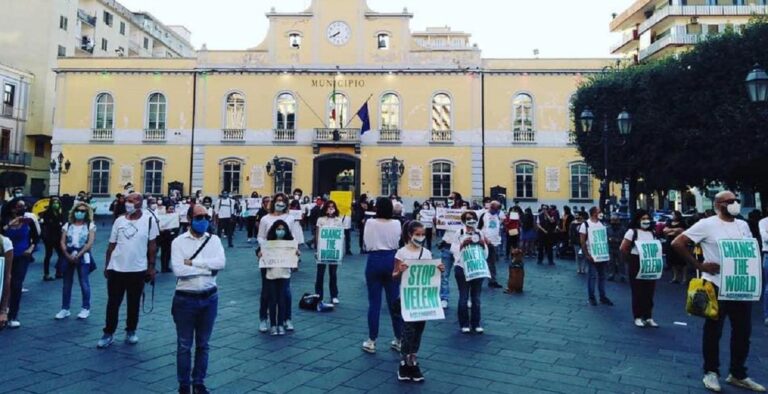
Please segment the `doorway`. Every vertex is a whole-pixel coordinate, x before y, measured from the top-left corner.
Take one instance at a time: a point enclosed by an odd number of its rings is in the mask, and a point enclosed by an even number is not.
[[[328,154],[319,156],[314,159],[313,184],[313,195],[318,196],[328,195],[333,191],[351,191],[355,198],[359,196],[361,183],[360,170],[360,159],[354,155],[340,154]]]

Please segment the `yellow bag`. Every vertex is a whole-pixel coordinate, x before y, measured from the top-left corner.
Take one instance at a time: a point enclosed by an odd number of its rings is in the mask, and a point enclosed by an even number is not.
[[[718,320],[719,314],[718,302],[716,292],[713,284],[701,278],[695,278],[690,281],[687,294],[686,312],[694,316],[702,317],[713,320]]]

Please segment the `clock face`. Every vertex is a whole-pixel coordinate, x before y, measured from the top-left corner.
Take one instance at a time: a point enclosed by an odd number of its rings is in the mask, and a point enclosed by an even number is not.
[[[351,36],[351,29],[347,23],[340,21],[331,23],[328,27],[327,32],[327,37],[329,41],[333,44],[338,46],[345,45],[349,40]]]

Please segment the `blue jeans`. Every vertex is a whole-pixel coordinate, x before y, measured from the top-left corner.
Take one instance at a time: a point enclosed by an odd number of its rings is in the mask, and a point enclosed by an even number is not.
[[[377,339],[379,332],[379,323],[382,299],[382,290],[384,290],[392,323],[395,338],[401,338],[403,326],[403,322],[401,316],[395,312],[395,306],[399,297],[399,283],[391,276],[394,269],[394,260],[395,250],[391,251],[377,251],[369,252],[365,272],[369,303],[368,316],[369,338],[373,340]]]
[[[23,284],[28,270],[29,264],[34,260],[30,257],[20,255],[18,256],[14,256],[12,263],[10,296],[9,307],[8,320],[17,320],[21,301]]]
[[[77,272],[78,280],[80,286],[82,298],[82,309],[90,310],[90,299],[91,293],[89,280],[90,268],[90,264],[71,264],[68,262],[64,264],[63,280],[62,309],[69,310],[71,303],[71,297],[75,271]]]
[[[768,319],[768,253],[766,253],[764,257],[763,264],[763,282],[764,290],[763,294],[764,314],[764,319]]]
[[[218,293],[206,298],[199,298],[181,295],[174,295],[172,306],[172,313],[177,333],[177,378],[180,385],[188,386],[192,384],[199,385],[204,384],[208,366],[209,348],[209,340],[211,336],[218,309]],[[195,356],[194,369],[192,369],[191,351],[194,339],[195,346]]]
[[[445,268],[441,275],[441,280],[440,297],[441,301],[448,301],[450,290],[450,274],[455,262],[454,256],[449,248],[441,249],[441,259],[443,264]]]
[[[473,328],[480,327],[481,313],[481,295],[483,282],[483,278],[475,279],[467,282],[463,268],[456,265],[455,272],[455,276],[459,291],[458,312],[458,316],[460,327],[471,327]],[[472,302],[471,313],[471,318],[467,302],[470,298]]]
[[[265,285],[267,289],[270,326],[274,327],[279,326],[283,326],[288,318],[288,299],[287,295],[289,286],[289,279],[267,279]]]
[[[600,297],[600,299],[606,298],[605,287],[606,277],[605,273],[608,262],[602,262],[598,263],[588,262],[588,295],[590,299],[595,298],[595,281],[597,281],[597,285]]]

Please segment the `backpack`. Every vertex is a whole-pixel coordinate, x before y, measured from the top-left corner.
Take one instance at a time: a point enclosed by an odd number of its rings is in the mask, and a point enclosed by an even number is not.
[[[300,299],[298,306],[301,309],[306,310],[317,311],[317,308],[320,302],[320,297],[316,294],[304,293]]]

